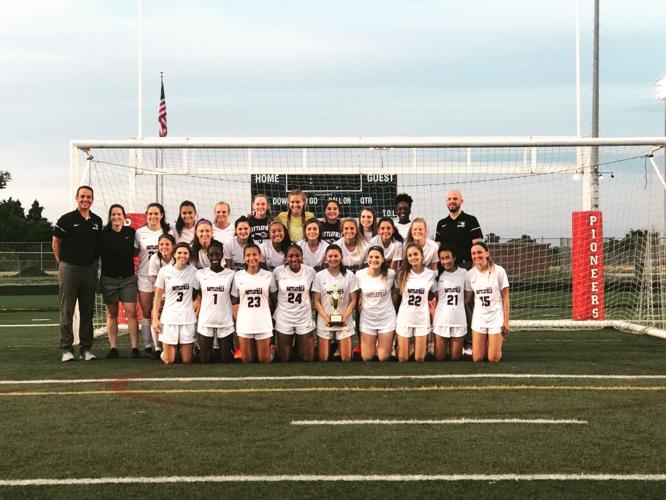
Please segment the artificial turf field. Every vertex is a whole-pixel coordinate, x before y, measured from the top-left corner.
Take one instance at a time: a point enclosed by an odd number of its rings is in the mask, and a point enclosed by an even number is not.
[[[2,423],[0,446],[0,498],[161,498],[177,495],[181,497],[346,498],[663,498],[666,487],[666,341],[608,330],[565,332],[511,332],[506,341],[503,362],[497,366],[466,361],[455,363],[296,363],[247,366],[218,364],[164,367],[158,361],[129,359],[127,337],[122,337],[120,360],[102,359],[107,347],[103,338],[96,345],[97,362],[60,363],[56,327],[52,326],[0,326],[0,403]],[[55,312],[1,312],[0,325],[55,324]],[[408,424],[293,425],[297,421],[360,420],[445,420],[449,423]],[[497,423],[450,423],[462,419],[497,419]],[[45,480],[39,485],[29,485],[25,480]]]

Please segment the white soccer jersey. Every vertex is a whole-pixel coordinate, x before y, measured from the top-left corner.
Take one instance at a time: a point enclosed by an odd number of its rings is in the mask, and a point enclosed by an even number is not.
[[[455,326],[466,327],[467,325],[464,303],[465,280],[467,271],[462,268],[458,268],[453,272],[443,271],[438,280],[438,300],[433,323],[434,326],[445,326],[450,327]]]
[[[175,235],[176,243],[184,242],[188,244],[191,244],[193,240],[195,235],[194,226],[190,227],[192,228],[183,227],[180,235],[174,230]]]
[[[147,226],[143,226],[135,231],[135,241],[134,245],[139,251],[139,262],[137,270],[137,276],[149,276],[149,258],[158,251],[158,241],[163,232],[161,228],[155,231],[150,230]]]
[[[423,250],[424,266],[426,267],[430,267],[430,265],[439,261],[438,254],[438,246],[435,241],[430,239],[426,239],[424,245],[422,249]],[[406,259],[407,242],[405,241],[403,244],[403,251],[402,253],[403,259]]]
[[[238,239],[235,236],[229,240],[226,245],[223,245],[223,256],[225,260],[228,259],[232,260],[234,270],[238,271],[244,269],[245,265],[243,256],[244,246],[242,246],[238,243]]]
[[[215,272],[208,268],[197,270],[196,276],[199,283],[202,296],[201,306],[198,319],[198,325],[211,328],[228,328],[234,326],[232,304],[230,298],[231,289],[235,273],[227,269],[223,269],[219,272]]]
[[[303,250],[303,263],[315,269],[317,272],[323,269],[326,250],[330,244],[324,241],[320,241],[316,251],[312,252],[306,240],[304,240],[298,243]]]
[[[272,273],[261,268],[257,274],[251,274],[244,270],[238,271],[235,275],[231,294],[239,299],[239,306],[236,324],[236,331],[240,334],[251,334],[272,332],[273,327],[269,302],[269,294],[278,290]]]
[[[370,240],[369,246],[378,246],[382,248],[384,252],[384,256],[386,261],[390,264],[391,261],[402,261],[402,243],[396,240],[392,240],[387,247],[383,244],[379,235],[377,235]]]
[[[466,273],[465,291],[474,291],[474,308],[471,325],[473,330],[479,331],[479,328],[499,328],[503,327],[504,317],[502,302],[501,290],[509,287],[509,281],[505,270],[501,266],[494,264],[490,271],[482,272],[473,267]]]
[[[223,246],[232,238],[235,236],[235,229],[234,224],[230,223],[227,228],[223,229],[218,228],[214,223],[213,226],[213,239],[223,244]]]
[[[391,292],[394,285],[396,273],[390,268],[386,277],[379,276],[375,277],[370,276],[368,268],[360,269],[356,274],[356,278],[360,291],[360,296],[362,304],[361,317],[362,325],[365,324],[369,328],[377,328],[379,329],[388,323],[395,322],[396,314],[394,306],[392,301]]]
[[[363,229],[361,229],[362,236],[365,241],[369,243],[372,239],[374,237],[372,231],[367,231]]]
[[[312,291],[321,294],[321,303],[326,313],[330,315],[333,311],[333,307],[330,301],[330,296],[336,289],[340,294],[342,299],[337,309],[340,314],[344,314],[350,302],[350,294],[358,290],[358,286],[356,278],[353,272],[347,271],[344,275],[341,273],[337,276],[332,276],[329,271],[325,269],[316,274],[312,287]],[[317,323],[317,328],[321,330],[339,330],[354,329],[355,325],[353,315],[348,320],[347,326],[339,327],[328,327],[321,316],[318,316]]]
[[[353,252],[347,248],[344,242],[344,237],[334,243],[342,249],[342,262],[347,268],[353,272],[355,272],[362,267],[366,260],[366,256],[368,247],[368,243],[365,240],[361,240]]]
[[[159,251],[151,256],[149,260],[148,271],[148,276],[152,277],[156,277],[160,269],[174,263],[175,259],[172,257],[171,261],[167,262],[160,258]]]
[[[411,222],[409,222],[405,224],[399,223],[396,218],[394,222],[395,227],[399,234],[405,239],[407,238],[411,224]]]
[[[207,255],[207,250],[200,249],[198,253],[198,259],[192,259],[192,264],[198,269],[204,269],[210,266],[210,262]],[[221,265],[224,267],[224,264]]]
[[[311,324],[312,320],[312,305],[310,297],[311,288],[316,274],[314,268],[302,264],[301,269],[298,273],[294,273],[287,265],[280,265],[273,272],[278,289],[277,305],[274,316],[276,324],[295,326]]]
[[[396,320],[396,324],[403,327],[426,328],[430,327],[430,319],[428,301],[428,293],[437,291],[437,273],[433,270],[425,268],[419,275],[412,270],[407,277],[407,282],[405,286]]]
[[[155,286],[164,290],[164,304],[160,320],[165,324],[175,325],[194,324],[197,320],[193,307],[193,291],[199,287],[196,277],[196,270],[193,266],[188,265],[182,270],[178,270],[173,265],[169,265],[162,268],[158,273]]]
[[[261,262],[264,263],[269,271],[273,270],[279,266],[285,264],[285,256],[284,252],[280,250],[276,250],[273,244],[270,240],[266,240],[260,245],[261,255]]]

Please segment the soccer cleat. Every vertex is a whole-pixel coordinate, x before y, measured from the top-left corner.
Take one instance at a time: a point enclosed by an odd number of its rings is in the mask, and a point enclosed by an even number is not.
[[[107,359],[112,359],[119,358],[119,356],[120,356],[118,351],[117,348],[111,347],[106,356]]]
[[[75,359],[74,354],[70,351],[66,351],[62,353],[62,359],[61,357],[62,362],[70,362],[74,360]]]
[[[96,359],[96,356],[89,350],[85,350],[81,353],[81,357],[86,361],[91,361]]]
[[[158,349],[156,349],[153,353],[151,359],[156,360],[160,360],[161,358],[162,350]]]
[[[144,356],[148,358],[151,358],[154,351],[153,347],[151,346],[146,346],[144,350]]]
[[[239,348],[234,351],[234,359],[242,359],[242,356],[240,348]]]
[[[138,348],[132,348],[130,355],[130,358],[137,359],[137,358],[141,358],[141,354]]]
[[[462,352],[464,356],[472,356],[472,348],[470,347],[464,347]]]

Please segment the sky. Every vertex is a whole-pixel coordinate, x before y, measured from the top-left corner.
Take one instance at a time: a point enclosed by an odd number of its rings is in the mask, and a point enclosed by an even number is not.
[[[478,136],[575,135],[575,1],[410,1],[406,0],[306,1],[144,0],[143,7],[144,137],[156,136],[160,70],[165,74],[169,136]],[[72,139],[123,139],[137,136],[137,0],[95,0],[1,0],[0,5],[0,170],[8,170],[14,178],[0,196],[18,198],[28,207],[36,197],[52,222],[72,207],[68,186],[68,141]],[[666,74],[666,11],[661,0],[601,0],[600,136],[660,136],[664,134],[664,106],[655,99],[654,81]],[[581,0],[583,134],[590,133],[592,0]]]

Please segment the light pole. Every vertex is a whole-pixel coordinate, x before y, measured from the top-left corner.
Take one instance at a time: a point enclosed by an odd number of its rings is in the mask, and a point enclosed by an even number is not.
[[[662,76],[655,84],[656,96],[657,99],[664,101],[664,134],[666,137],[666,76]],[[662,236],[666,236],[666,189],[664,192],[664,206],[663,210],[664,214],[664,227],[662,231]],[[663,159],[664,165],[664,176],[666,179],[666,151],[664,151]]]

